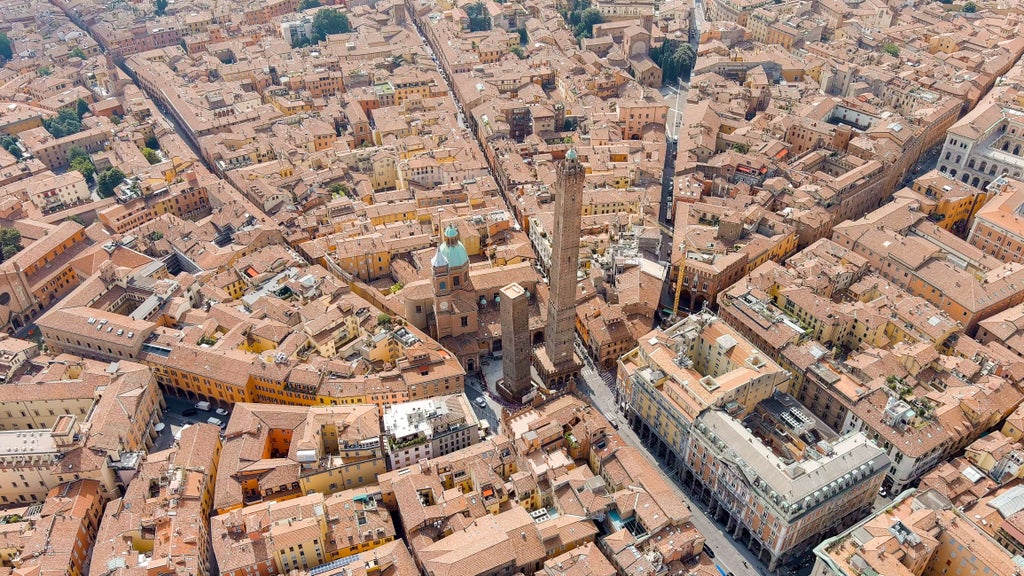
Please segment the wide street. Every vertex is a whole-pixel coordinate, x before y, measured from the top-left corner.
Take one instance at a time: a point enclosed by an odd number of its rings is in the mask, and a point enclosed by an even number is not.
[[[697,529],[706,539],[706,547],[712,549],[715,555],[713,561],[722,567],[726,572],[739,576],[766,576],[770,574],[746,547],[737,543],[724,533],[723,527],[710,518],[699,502],[694,500],[669,477],[669,482],[675,490],[677,496],[686,501],[692,513],[692,522]],[[616,410],[616,397],[614,389],[614,379],[610,373],[604,375],[596,370],[588,366],[582,372],[578,387],[581,394],[590,399],[591,403],[608,418],[614,417],[619,424],[618,433],[627,444],[637,449],[655,466],[663,470],[667,476],[669,472],[665,464],[652,455],[625,421],[621,412]]]

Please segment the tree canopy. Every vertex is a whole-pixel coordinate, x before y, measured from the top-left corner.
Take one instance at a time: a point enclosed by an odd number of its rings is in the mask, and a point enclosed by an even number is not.
[[[2,250],[2,259],[6,260],[21,250],[21,235],[19,231],[12,227],[0,227],[0,250]]]
[[[140,150],[142,154],[151,165],[159,163],[161,159],[158,153],[154,150],[148,147],[144,147]]]
[[[12,59],[13,55],[13,51],[11,46],[11,42],[5,33],[0,32],[0,57],[8,60]]]
[[[684,43],[675,48],[668,41],[650,52],[650,58],[662,68],[662,82],[667,83],[674,82],[681,78],[688,77],[696,61],[696,54],[690,44]]]
[[[977,4],[971,1],[969,1],[963,6],[962,11],[966,13],[973,13],[977,12],[978,8]]]
[[[105,198],[113,195],[115,188],[124,180],[125,176],[120,169],[113,167],[101,173],[97,178],[97,190],[100,195]]]
[[[79,47],[75,47],[74,49],[70,51],[69,55],[72,57],[76,57],[82,59],[86,59],[86,55],[84,51]]]
[[[81,119],[77,112],[69,107],[66,107],[59,110],[57,116],[44,119],[43,124],[46,130],[56,138],[59,138],[80,132],[82,129]]]
[[[17,141],[13,136],[7,135],[3,135],[0,139],[0,147],[5,149],[18,160],[23,156],[20,148],[17,143]]]
[[[577,39],[586,38],[591,38],[593,33],[592,29],[594,25],[604,22],[603,17],[598,9],[591,6],[590,0],[570,0],[568,7],[561,11],[562,16]]]
[[[162,16],[165,12],[168,6],[168,0],[155,0],[154,4],[155,10],[155,14],[158,16]]]
[[[77,146],[73,146],[68,152],[68,159],[71,170],[79,171],[89,183],[93,181],[95,172],[95,166],[92,162],[90,157],[85,150]]]
[[[470,32],[484,31],[491,30],[492,26],[491,20],[487,12],[486,5],[481,1],[465,6],[465,11],[469,21],[468,26]]]
[[[82,158],[89,159],[90,157],[88,153],[82,147],[78,146],[72,146],[67,153],[67,159],[69,163],[74,161],[75,159]]]
[[[312,8],[320,7],[322,3],[318,0],[301,0],[298,7],[300,11]]]
[[[318,11],[313,19],[312,27],[313,35],[317,42],[325,40],[328,35],[346,33],[351,32],[351,25],[347,16],[338,10],[333,8],[326,8]]]

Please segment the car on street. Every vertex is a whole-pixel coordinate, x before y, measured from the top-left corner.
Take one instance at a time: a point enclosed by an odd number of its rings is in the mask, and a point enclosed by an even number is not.
[[[209,424],[214,425],[219,427],[223,425],[223,422],[219,419],[215,417],[209,417],[206,422]]]
[[[482,396],[479,396],[474,399],[474,401],[479,407],[484,408],[487,406],[486,401]]]
[[[164,423],[163,422],[159,422],[154,425],[154,431],[159,432],[163,431],[166,427]]]
[[[715,554],[713,550],[709,547],[705,546],[704,549],[705,553],[710,557],[708,558],[715,558]]]
[[[182,411],[182,416],[188,417],[189,416],[193,416],[197,414],[197,409],[193,408],[188,408]]]
[[[229,415],[229,411],[223,408],[217,408],[215,411],[216,414],[220,416],[227,416]]]

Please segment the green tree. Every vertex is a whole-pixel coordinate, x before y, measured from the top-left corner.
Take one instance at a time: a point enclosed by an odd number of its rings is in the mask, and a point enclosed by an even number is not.
[[[665,41],[661,46],[650,51],[649,56],[662,70],[662,82],[667,83],[674,82],[681,78],[689,75],[696,61],[696,54],[690,44],[684,43],[673,49],[673,44]]]
[[[899,47],[894,43],[888,42],[883,44],[882,51],[894,57],[898,57],[900,53]]]
[[[313,18],[312,29],[314,37],[318,42],[325,40],[328,35],[346,33],[351,32],[351,25],[347,16],[335,8],[320,9]]]
[[[692,46],[688,43],[684,43],[673,52],[672,58],[675,64],[679,66],[679,74],[676,78],[683,76],[688,76],[696,61],[697,56]]]
[[[155,150],[159,150],[161,148],[159,140],[154,136],[150,136],[145,139],[144,143],[145,147]]]
[[[5,58],[3,59],[9,60],[13,58],[13,52],[10,39],[7,37],[6,33],[0,32],[0,58]]]
[[[123,120],[123,119],[120,115],[116,114],[112,114],[110,117],[111,122],[116,126],[120,124]]]
[[[37,69],[37,73],[41,76],[48,76],[52,73],[51,69],[47,66],[43,65],[45,66],[41,66]]]
[[[22,247],[22,234],[13,228],[0,228],[0,248],[2,248],[3,256],[5,260],[18,252]]]
[[[168,0],[155,0],[154,4],[155,8],[155,14],[158,16],[162,16],[165,12],[168,6]]]
[[[79,58],[85,60],[87,57],[83,50],[79,47],[75,47],[69,54],[69,56]]]
[[[72,146],[67,153],[67,159],[69,163],[74,161],[76,159],[81,158],[90,159],[89,154],[80,146]]]
[[[492,22],[486,8],[486,6],[481,0],[464,8],[469,21],[468,28],[470,32],[484,31],[491,30],[492,26]]]
[[[95,167],[91,160],[83,158],[78,158],[70,163],[70,168],[81,173],[85,178],[87,182],[91,183],[94,181]]]
[[[69,215],[65,220],[67,221],[76,223],[80,225],[84,226],[85,224],[84,220],[78,215]]]
[[[79,147],[72,147],[68,154],[68,159],[71,170],[79,171],[89,183],[93,181],[95,172],[95,166],[87,153]]]
[[[521,60],[528,58],[524,51],[522,47],[516,46],[509,51],[514,54]]]
[[[147,235],[147,238],[151,240],[152,241],[157,241],[163,238],[164,236],[162,232],[160,231],[154,231]]]
[[[579,21],[574,28],[574,34],[577,39],[586,38],[592,38],[593,26],[603,22],[603,17],[599,10],[595,7],[589,7],[579,13]]]
[[[17,159],[21,159],[22,153],[16,139],[9,135],[3,135],[0,139],[0,146],[6,150]]]
[[[385,313],[380,313],[377,318],[378,326],[389,326],[392,322],[392,317]]]
[[[21,234],[16,228],[10,227],[0,227],[0,247],[2,251],[3,260],[6,260],[21,250]]]
[[[83,118],[86,114],[91,112],[88,102],[81,98],[76,99],[76,113],[79,119]]]
[[[349,193],[349,188],[345,184],[341,183],[336,183],[329,186],[328,190],[333,197],[342,196],[347,196]]]
[[[963,6],[962,11],[966,13],[973,13],[977,12],[978,8],[977,4],[972,1],[969,1]]]
[[[125,178],[124,173],[119,169],[115,167],[102,172],[97,178],[97,190],[101,197],[109,197],[113,195],[115,189]]]
[[[81,121],[76,110],[66,107],[59,110],[57,116],[51,117],[43,120],[43,124],[46,130],[56,138],[59,138],[80,132],[82,129]]]
[[[140,149],[142,154],[151,165],[161,162],[161,159],[158,153],[154,150],[148,147],[144,147]]]
[[[298,7],[300,11],[312,8],[320,7],[322,3],[318,0],[301,0]]]

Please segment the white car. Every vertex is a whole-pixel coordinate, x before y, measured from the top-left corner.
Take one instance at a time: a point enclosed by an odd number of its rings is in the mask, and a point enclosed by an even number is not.
[[[159,432],[163,431],[166,427],[164,423],[163,422],[159,422],[154,425],[154,431]]]
[[[474,401],[478,406],[482,408],[486,408],[487,406],[486,400],[481,396],[479,396],[474,399]]]
[[[210,417],[206,422],[209,424],[214,425],[219,427],[223,425],[223,422],[219,419],[214,417]]]
[[[227,416],[229,415],[229,411],[223,408],[217,408],[215,411],[216,414],[220,416]]]

